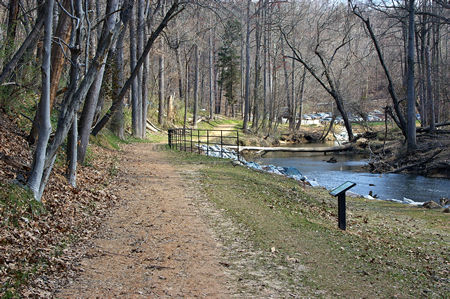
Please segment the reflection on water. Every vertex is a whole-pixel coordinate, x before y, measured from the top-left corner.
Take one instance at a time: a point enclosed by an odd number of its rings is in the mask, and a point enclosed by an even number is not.
[[[314,179],[321,185],[329,189],[336,187],[346,181],[352,181],[358,184],[351,190],[364,196],[370,193],[377,194],[380,199],[402,199],[405,197],[420,202],[424,202],[430,200],[438,201],[441,197],[450,197],[450,183],[447,179],[427,178],[422,176],[407,174],[375,174],[369,173],[361,167],[366,164],[367,160],[362,155],[336,154],[328,154],[326,155],[314,153],[284,153],[272,152],[257,161],[262,164],[272,164],[277,166],[290,167],[296,167],[304,175],[310,179]],[[332,156],[336,159],[338,163],[326,163]]]

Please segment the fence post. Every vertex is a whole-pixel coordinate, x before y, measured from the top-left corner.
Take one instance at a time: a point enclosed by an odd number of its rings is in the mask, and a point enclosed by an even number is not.
[[[200,131],[201,130],[197,129],[198,135],[197,133],[198,137],[198,143],[197,141],[198,147],[198,152],[200,155]]]
[[[190,136],[191,146],[190,144],[191,154],[193,151],[193,129],[190,129]]]
[[[239,132],[237,129],[236,134],[237,132],[237,153],[238,161],[240,161],[240,150],[239,145],[240,147],[239,140]]]
[[[220,140],[221,148],[221,158],[223,158],[223,131],[222,130],[220,131],[221,135],[221,142]]]
[[[184,150],[186,153],[186,130],[187,129],[183,128],[183,140]]]
[[[205,131],[207,132],[207,156],[209,156],[209,130]]]
[[[170,149],[172,149],[172,139],[173,129],[169,129],[168,132],[168,144]]]
[[[342,230],[346,230],[346,199],[345,192],[343,192],[338,195],[338,227]]]

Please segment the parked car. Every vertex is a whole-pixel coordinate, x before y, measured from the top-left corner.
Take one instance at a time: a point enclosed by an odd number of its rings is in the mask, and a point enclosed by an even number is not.
[[[364,120],[360,117],[351,116],[353,117],[349,117],[349,121],[352,122],[359,122]]]
[[[370,115],[367,117],[367,121],[372,122],[378,122],[383,120],[379,117],[374,115]]]
[[[343,123],[343,119],[342,116],[337,116],[335,120],[335,123],[342,124]]]

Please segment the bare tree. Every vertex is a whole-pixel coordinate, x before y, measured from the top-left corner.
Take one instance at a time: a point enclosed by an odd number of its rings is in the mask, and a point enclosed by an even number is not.
[[[414,46],[415,40],[415,5],[414,7],[415,1],[413,0],[409,0],[408,31],[408,38],[407,61],[407,104],[407,148],[409,153],[415,150],[417,146],[416,141],[416,124],[415,101],[416,103],[415,94],[415,77],[414,70],[415,44]]]
[[[209,43],[209,51],[208,55],[209,63],[209,118],[212,119],[214,118],[214,109],[215,91],[214,86],[215,82],[214,67],[214,58],[215,52],[213,40],[214,38],[214,29],[212,26],[211,22],[210,22]]]
[[[58,22],[55,33],[55,39],[60,41],[53,44],[51,57],[52,57],[51,65],[52,69],[51,75],[50,106],[51,110],[55,102],[56,96],[58,89],[60,80],[63,70],[65,59],[63,49],[68,44],[70,36],[72,22],[70,16],[66,13],[62,12],[58,18]],[[34,144],[38,134],[38,119],[39,113],[36,113],[35,117],[31,131],[29,135],[29,143]],[[64,0],[61,5],[66,9],[71,6],[71,0]]]
[[[349,51],[345,52],[338,62],[337,55],[349,46],[352,40],[351,35],[353,25],[350,20],[341,9],[340,6],[334,7],[329,6],[324,10],[328,13],[319,14],[315,31],[315,35],[311,45],[311,52],[309,59],[305,58],[306,54],[302,52],[294,46],[284,30],[280,28],[281,32],[289,47],[294,54],[291,58],[296,60],[302,64],[319,84],[334,100],[338,110],[342,116],[349,140],[353,140],[354,138],[351,124],[348,118],[347,112],[344,105],[344,99],[341,90],[340,74],[350,63]],[[346,20],[340,23],[339,31],[342,35],[332,43],[328,43],[324,46],[324,40],[329,40],[329,34],[335,34],[336,27],[338,26],[337,19],[341,19],[343,16]]]
[[[71,54],[71,60],[70,81],[66,96],[71,97],[74,93],[77,87],[80,75],[80,67],[79,58],[81,53],[80,49],[82,36],[82,32],[84,28],[81,21],[83,18],[84,13],[81,0],[74,4],[74,18],[72,18],[72,23],[73,23],[70,43],[69,47]],[[69,183],[74,187],[76,187],[76,180],[78,153],[78,117],[75,112],[73,119],[72,127],[69,134],[67,149],[67,157],[68,163],[67,176]]]
[[[52,130],[50,120],[50,93],[51,43],[53,19],[53,14],[54,0],[47,0],[46,7],[44,25],[44,35],[42,67],[42,80],[41,99],[39,103],[39,111],[40,115],[39,120],[39,138],[34,155],[32,171],[27,183],[28,186],[32,191],[36,200],[40,201],[43,191],[41,184],[44,174],[46,150],[51,131]]]
[[[159,67],[158,72],[158,99],[159,103],[158,110],[158,123],[163,126],[164,120],[164,116],[165,86],[165,69],[164,48],[164,44],[162,38],[160,41],[160,52],[161,52],[158,58],[158,63]]]
[[[136,66],[131,73],[128,79],[125,83],[120,92],[108,111],[96,125],[92,131],[92,133],[94,136],[104,127],[111,117],[117,110],[120,104],[131,85],[131,83],[137,75],[139,67],[144,63],[145,59],[157,38],[161,33],[170,21],[184,9],[179,7],[179,0],[174,0],[171,7],[164,16],[157,28],[154,30],[147,41],[146,45],[142,54],[136,64]]]
[[[131,96],[132,118],[132,132],[135,137],[141,137],[141,123],[140,118],[142,114],[140,113],[139,90],[139,84],[138,82],[139,78],[140,68],[137,68],[138,75],[133,79],[131,87]],[[132,72],[136,67],[136,61],[138,53],[136,35],[137,35],[136,24],[136,10],[134,5],[131,12],[131,16],[129,30],[130,42],[129,46],[130,52],[130,71]]]
[[[114,68],[112,80],[113,86],[113,98],[116,98],[120,92],[121,88],[123,87],[124,75],[123,68],[124,70],[124,58],[123,60],[124,52],[124,48],[125,30],[123,30],[119,36],[113,53],[110,54],[114,57]],[[124,132],[124,122],[123,109],[124,105],[123,101],[121,101],[117,110],[112,119],[111,124],[111,128],[114,133],[121,139],[125,139]]]
[[[250,111],[250,54],[250,33],[251,35],[250,26],[250,14],[251,0],[247,0],[246,21],[245,49],[245,82],[244,105],[244,115],[243,128],[244,132],[248,131],[248,126]]]

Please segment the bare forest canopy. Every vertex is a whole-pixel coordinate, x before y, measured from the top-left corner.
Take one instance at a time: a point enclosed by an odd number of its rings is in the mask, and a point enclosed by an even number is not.
[[[341,118],[350,140],[354,137],[351,123],[354,117],[366,118],[375,111],[380,117],[392,119],[403,133],[411,152],[416,148],[416,120],[427,130],[436,131],[436,124],[449,121],[449,3],[443,0],[351,0],[347,1],[319,0],[280,1],[276,0],[185,0],[108,0],[38,0],[34,1],[10,0],[0,2],[0,51],[0,105],[3,110],[28,120],[30,144],[34,144],[34,162],[26,180],[36,199],[40,200],[57,155],[63,145],[67,153],[67,176],[70,184],[76,185],[76,165],[84,161],[91,134],[95,135],[106,127],[122,139],[127,132],[138,138],[145,138],[148,114],[155,111],[160,127],[195,126],[201,114],[213,119],[218,113],[243,118],[243,130],[252,132],[274,130],[280,121],[286,119],[292,132],[301,130],[301,116],[307,113],[327,112],[334,118]],[[184,121],[176,121],[173,110],[183,111]]]

